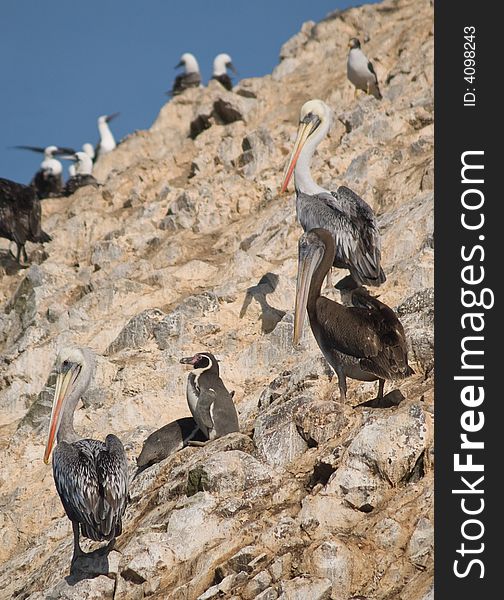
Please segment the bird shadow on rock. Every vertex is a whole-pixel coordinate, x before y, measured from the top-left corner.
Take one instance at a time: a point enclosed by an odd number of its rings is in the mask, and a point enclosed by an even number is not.
[[[114,549],[114,539],[105,546],[88,553],[84,553],[80,554],[73,559],[71,564],[70,573],[65,579],[69,586],[73,586],[83,580],[96,578],[101,575],[108,575],[110,570],[109,557],[110,552]]]
[[[398,389],[394,389],[386,394],[381,398],[375,398],[359,404],[354,406],[354,408],[364,407],[379,408],[389,408],[398,406],[405,398],[401,391]]]
[[[251,287],[247,289],[243,304],[240,313],[240,318],[244,317],[253,298],[259,303],[261,310],[261,331],[265,334],[271,333],[287,312],[276,308],[270,305],[266,297],[270,293],[274,292],[278,284],[279,276],[269,272],[262,276],[257,285]]]

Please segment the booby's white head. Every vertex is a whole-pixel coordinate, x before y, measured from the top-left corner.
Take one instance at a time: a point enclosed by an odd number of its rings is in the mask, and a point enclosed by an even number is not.
[[[84,175],[91,175],[93,168],[93,163],[91,157],[87,153],[83,152],[75,152],[75,174]]]
[[[236,71],[233,65],[231,57],[225,53],[221,53],[215,57],[213,64],[213,76],[218,76],[226,74],[228,68],[232,70],[235,74]]]
[[[189,53],[185,53],[181,56],[180,61],[176,67],[184,66],[185,72],[187,74],[194,73],[198,73],[200,72],[198,63],[196,59],[193,54]]]
[[[281,189],[281,194],[286,190],[292,174],[295,173],[296,188],[311,195],[325,190],[313,182],[309,170],[311,159],[316,148],[329,131],[332,123],[332,110],[321,100],[315,99],[306,102],[302,107],[300,113],[300,119],[297,136],[291,155],[284,172],[284,177]]]
[[[84,143],[82,146],[82,150],[92,159],[94,159],[95,155],[95,151],[93,145],[90,143]]]
[[[48,159],[52,158],[54,154],[54,153],[58,151],[58,147],[53,145],[49,146],[44,149],[44,157]]]

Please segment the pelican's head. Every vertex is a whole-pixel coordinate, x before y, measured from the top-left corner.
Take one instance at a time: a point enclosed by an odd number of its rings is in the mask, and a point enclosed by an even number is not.
[[[87,349],[74,347],[66,347],[61,350],[56,361],[56,370],[57,376],[49,429],[49,435],[44,455],[44,461],[47,465],[61,423],[62,417],[68,405],[76,405],[81,394],[89,383],[94,367],[94,360],[91,351]]]
[[[361,45],[359,39],[355,37],[354,37],[349,40],[348,47],[351,49],[356,49],[361,47]]]
[[[321,100],[315,99],[306,102],[302,107],[300,113],[300,120],[296,139],[293,150],[284,172],[284,177],[281,189],[281,194],[285,191],[293,173],[301,152],[308,140],[313,141],[314,145],[318,144],[329,129],[331,124],[331,109]]]
[[[179,62],[175,68],[181,67],[185,67],[185,73],[189,74],[190,73],[199,73],[199,66],[197,61],[193,54],[189,53],[184,53],[181,57]]]
[[[236,74],[236,70],[229,55],[225,53],[221,53],[215,57],[213,64],[213,75],[216,76],[222,75],[226,73],[228,68],[234,73]]]
[[[312,278],[327,252],[332,253],[331,265],[334,258],[334,243],[331,235],[327,230],[318,228],[305,233],[300,238],[298,244],[298,267],[294,322],[293,345],[297,345],[301,337],[306,311]]]

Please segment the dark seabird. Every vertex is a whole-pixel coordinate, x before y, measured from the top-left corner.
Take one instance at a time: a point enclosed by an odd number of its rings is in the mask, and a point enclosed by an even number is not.
[[[137,460],[137,470],[135,477],[144,470],[168,457],[192,442],[206,442],[208,439],[199,428],[193,417],[184,417],[165,425],[148,436],[143,445],[142,450]]]
[[[305,232],[317,227],[329,230],[335,242],[336,252],[333,266],[348,269],[357,283],[377,286],[384,282],[386,278],[381,266],[381,241],[375,216],[370,206],[348,187],[342,186],[332,192],[316,184],[311,175],[310,168],[313,153],[330,129],[331,123],[331,110],[322,100],[310,100],[302,106],[297,137],[292,154],[287,165],[281,191],[285,192],[293,172],[296,192],[296,207],[298,219]]]
[[[93,162],[89,155],[85,152],[77,152],[74,154],[65,158],[71,158],[74,162],[74,169],[75,173],[67,182],[64,188],[63,193],[64,196],[70,196],[79,188],[91,185],[95,187],[99,187],[99,184],[92,174],[93,166]]]
[[[99,156],[107,154],[114,150],[116,148],[117,144],[108,124],[121,113],[114,113],[110,115],[103,115],[98,118],[97,123],[100,136],[100,140],[96,147],[94,160],[98,159]]]
[[[43,199],[51,197],[57,197],[61,195],[63,187],[63,181],[62,172],[63,170],[62,163],[54,157],[71,153],[75,150],[65,147],[49,146],[44,148],[40,147],[21,145],[16,146],[16,148],[29,150],[35,152],[44,154],[44,159],[40,165],[39,169],[34,176],[30,184],[36,191],[39,199]]]
[[[220,437],[229,433],[239,431],[238,417],[232,396],[226,388],[219,375],[219,363],[213,354],[206,352],[201,352],[193,356],[180,359],[180,363],[193,365],[193,371],[189,373],[187,382],[186,395],[190,411],[203,434],[210,440]]]
[[[41,205],[34,188],[0,177],[0,236],[16,243],[17,248],[16,261],[20,263],[22,254],[24,262],[28,260],[25,248],[26,241],[38,243],[50,242],[52,237],[41,229]]]
[[[236,75],[236,70],[232,62],[231,57],[227,54],[223,53],[216,56],[213,63],[213,72],[212,79],[216,80],[223,85],[223,87],[230,91],[231,91],[233,86],[232,81],[230,77],[227,72],[227,69],[230,69]]]
[[[198,63],[195,57],[190,53],[184,53],[181,57],[180,61],[175,68],[184,67],[184,72],[175,78],[171,92],[172,97],[180,94],[188,88],[200,87],[201,83],[201,77]]]
[[[307,310],[312,332],[325,358],[338,377],[341,402],[346,401],[346,376],[362,381],[379,381],[378,400],[383,400],[384,379],[402,379],[414,373],[408,364],[406,339],[402,325],[392,310],[364,290],[354,294],[353,307],[344,306],[321,295],[321,288],[324,278],[333,264],[335,251],[334,238],[329,231],[318,228],[303,234],[299,241],[299,250],[293,344],[298,344]]]
[[[107,435],[104,442],[79,436],[73,429],[73,415],[78,402],[93,378],[95,363],[94,354],[87,348],[65,348],[59,354],[57,361],[57,377],[48,438],[43,460],[47,465],[56,437],[58,442],[53,453],[52,462],[55,485],[66,513],[72,523],[74,539],[73,565],[75,560],[85,555],[79,544],[79,534],[96,541],[110,540],[107,549],[111,548],[113,541],[122,531],[122,519],[126,506],[128,494],[128,465],[124,448],[119,438],[112,434]]]
[[[356,94],[359,89],[364,91],[368,94],[372,94],[376,99],[381,100],[382,96],[379,88],[377,76],[372,64],[362,51],[359,39],[354,37],[350,41],[348,45],[350,49],[348,54],[347,63],[347,76],[350,81],[356,88]]]

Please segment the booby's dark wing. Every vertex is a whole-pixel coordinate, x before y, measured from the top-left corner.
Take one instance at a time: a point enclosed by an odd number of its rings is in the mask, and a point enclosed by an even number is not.
[[[69,179],[66,184],[63,191],[63,196],[69,196],[73,194],[78,189],[86,186],[91,185],[95,187],[99,187],[98,183],[94,176],[89,174],[82,175],[80,174],[76,174]]]
[[[13,146],[13,148],[20,149],[28,150],[39,153],[43,153],[45,152],[45,148],[41,147],[25,145],[15,145],[17,146]]]
[[[89,439],[80,440],[71,444],[64,442],[59,442],[53,453],[53,468],[55,483],[66,513],[71,521],[80,523],[83,535],[96,541],[111,539],[120,533],[122,528],[122,516],[126,506],[128,477],[126,456],[121,442],[115,435],[108,435],[104,443]]]
[[[226,90],[231,91],[233,86],[232,81],[230,77],[227,73],[220,75],[215,75],[211,78],[219,82]]]
[[[193,87],[198,87],[201,82],[201,77],[199,73],[190,73],[186,74],[184,73],[176,76],[171,92],[172,96],[178,95],[187,89]]]

